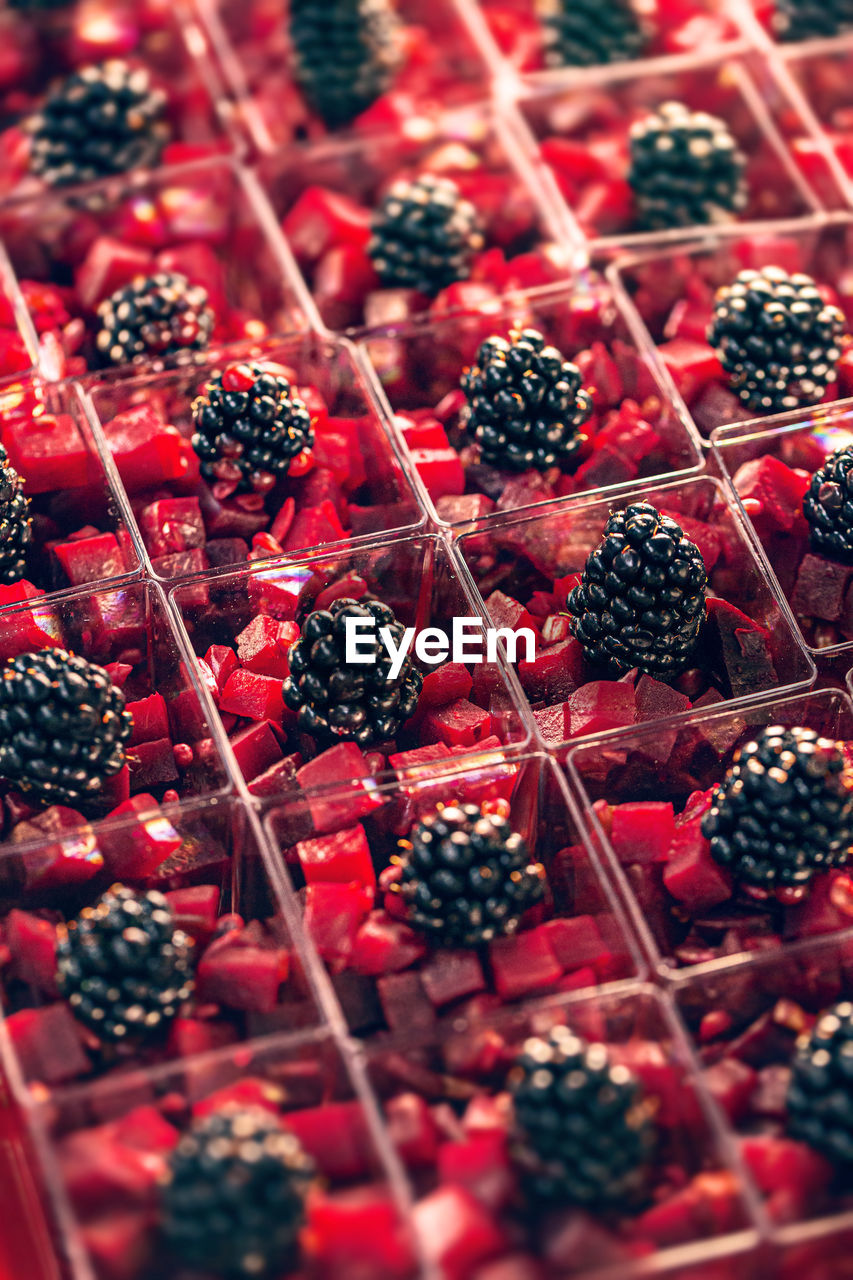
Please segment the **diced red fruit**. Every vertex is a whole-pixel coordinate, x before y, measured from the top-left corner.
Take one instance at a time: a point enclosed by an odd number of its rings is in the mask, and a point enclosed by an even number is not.
[[[384,1112],[390,1139],[404,1163],[410,1168],[429,1168],[434,1164],[439,1144],[439,1131],[428,1105],[420,1093],[408,1092],[391,1096],[384,1104]]]
[[[279,989],[288,974],[289,953],[280,949],[259,947],[245,944],[238,933],[232,931],[208,946],[198,963],[196,978],[198,1000],[262,1013],[270,1012],[277,1006]]]
[[[376,979],[376,990],[380,1000],[384,1016],[390,1030],[415,1034],[421,1031],[432,1031],[436,1022],[434,1007],[428,1000],[418,973],[412,969],[398,973],[384,975]]]
[[[802,502],[811,480],[807,472],[792,469],[779,459],[768,453],[758,458],[746,462],[738,469],[733,478],[734,485],[742,500],[749,499],[760,504],[760,517],[784,532],[789,532],[802,508]]]
[[[74,488],[82,488],[100,481],[99,468],[96,460],[88,448],[81,432],[71,415],[66,413],[50,414],[36,413],[27,422],[25,429],[3,428],[2,436],[11,464],[25,478],[28,497],[54,490],[65,491]]]
[[[296,852],[306,883],[333,882],[347,884],[354,881],[370,889],[376,889],[376,876],[366,835],[361,824],[332,834],[301,842],[296,845]]]
[[[104,1280],[134,1280],[146,1266],[152,1247],[148,1214],[138,1211],[116,1211],[89,1218],[80,1228],[81,1240],[99,1275]]]
[[[451,702],[468,699],[473,683],[471,674],[462,663],[447,662],[436,669],[430,670],[425,674],[422,688],[418,698],[418,711],[434,707],[439,707]]]
[[[454,449],[415,448],[410,451],[412,461],[430,497],[435,501],[449,495],[456,496],[464,494],[465,488],[465,473],[460,458]]]
[[[442,948],[434,951],[420,969],[421,982],[428,998],[437,1008],[463,998],[478,994],[486,989],[486,981],[481,962],[476,952],[472,950],[449,950]]]
[[[744,1137],[740,1143],[741,1155],[762,1193],[767,1196],[780,1191],[792,1191],[800,1199],[814,1197],[815,1203],[832,1180],[832,1167],[819,1153],[806,1144],[784,1137],[766,1134],[757,1134]]]
[[[529,993],[549,987],[558,981],[564,971],[555,953],[548,932],[543,925],[508,937],[495,939],[489,946],[489,956],[497,992],[504,1000],[513,1000]]]
[[[491,725],[489,712],[466,699],[459,699],[454,702],[429,712],[423,721],[423,734],[428,742],[439,741],[452,748],[459,746],[472,747],[489,736]]]
[[[297,260],[302,264],[314,264],[329,248],[349,244],[364,248],[370,235],[370,210],[358,204],[347,196],[319,186],[310,186],[305,189],[284,219],[282,229]]]
[[[632,685],[619,681],[601,681],[588,682],[572,693],[568,700],[568,718],[569,736],[573,738],[617,728],[623,728],[634,723],[636,709],[634,689]]]
[[[130,567],[126,561],[124,552],[114,533],[103,533],[83,539],[70,540],[54,544],[52,550],[72,586],[89,583],[102,583],[112,577],[122,576]]]
[[[678,390],[689,407],[709,383],[717,381],[725,382],[725,375],[719,360],[713,349],[707,343],[692,341],[680,337],[658,345],[658,351]]]
[[[129,283],[138,275],[150,276],[153,263],[152,255],[144,248],[103,235],[94,240],[85,259],[75,273],[75,291],[82,306],[89,310],[94,310],[98,303]]]
[[[534,662],[521,661],[518,665],[518,674],[525,691],[533,701],[555,702],[559,700],[565,701],[579,686],[583,680],[584,658],[580,644],[572,635],[547,648],[539,647]]]
[[[604,940],[594,917],[587,914],[574,917],[561,917],[545,922],[540,928],[547,938],[561,968],[568,972],[590,967],[605,974],[614,961],[609,948]]]
[[[506,1247],[506,1239],[498,1223],[479,1201],[465,1188],[448,1184],[439,1188],[420,1200],[413,1209],[413,1223],[424,1257],[447,1280],[468,1280],[477,1266],[500,1254]]]
[[[712,858],[709,845],[701,831],[701,817],[711,802],[707,798],[703,809],[678,827],[671,845],[664,873],[664,883],[670,894],[694,913],[711,908],[729,900],[733,891],[732,876]]]
[[[222,691],[219,706],[219,710],[257,721],[272,721],[280,724],[284,713],[281,678],[263,675],[239,667],[230,675]]]
[[[229,740],[238,765],[245,779],[250,782],[280,761],[282,757],[282,751],[279,741],[268,720],[262,720],[243,728]]]
[[[161,811],[158,802],[152,794],[140,794],[126,800],[110,812],[109,819],[124,820],[117,827],[104,830],[100,838],[100,845],[108,871],[115,879],[132,881],[142,879],[153,874],[161,864],[180,848],[183,839]]]
[[[509,1158],[506,1135],[498,1132],[470,1136],[461,1141],[443,1143],[439,1149],[437,1163],[440,1183],[463,1187],[470,1191],[485,1208],[496,1215],[506,1208],[513,1194],[516,1178]]]
[[[230,674],[236,669],[239,664],[237,656],[231,647],[223,645],[211,645],[205,655],[204,660],[214,677],[219,693],[223,689]]]
[[[672,802],[651,802],[633,802],[615,806],[612,813],[611,844],[620,862],[626,863],[645,864],[665,859],[671,847],[675,834],[675,817]]]
[[[174,914],[176,926],[191,936],[199,943],[205,943],[215,930],[219,913],[220,899],[220,891],[217,885],[202,884],[189,886],[169,891],[165,894]]]
[[[171,738],[167,737],[153,741],[141,742],[129,747],[127,753],[127,761],[132,782],[134,788],[149,788],[174,781],[179,777],[175,751]]]
[[[426,953],[426,945],[424,939],[413,931],[402,919],[392,919],[383,909],[371,913],[359,929],[354,942],[349,964],[354,971],[369,976],[373,976],[402,971],[419,961]]]
[[[145,698],[126,704],[126,708],[133,718],[132,734],[129,740],[131,746],[142,742],[150,742],[171,736],[166,702],[161,693],[154,693]]]
[[[121,478],[131,494],[183,477],[188,469],[182,437],[176,428],[163,422],[150,404],[143,404],[123,412],[104,424],[104,431]]]
[[[5,1025],[25,1078],[55,1085],[88,1074],[90,1063],[82,1042],[79,1027],[66,1003],[57,1003],[38,1008],[21,1010],[7,1016]]]
[[[844,606],[846,592],[853,577],[853,566],[845,565],[808,552],[804,557],[800,566],[791,598],[791,606],[797,618],[814,618],[829,622],[835,622],[841,617]]]
[[[49,921],[18,909],[12,909],[5,920],[5,941],[12,956],[11,969],[18,980],[32,986],[51,997],[56,998],[56,954],[57,936],[55,926]]]
[[[341,743],[321,753],[298,770],[297,775],[298,786],[308,793],[307,801],[315,831],[320,834],[357,822],[383,803],[383,798],[367,785],[356,786],[355,783],[369,784],[372,779],[370,768],[361,749],[354,743]],[[309,794],[317,787],[332,788],[334,784],[341,784],[341,789],[348,787],[348,794],[332,796]]]
[[[143,508],[139,517],[140,528],[150,555],[154,558],[170,555],[195,548],[203,548],[206,540],[206,532],[198,497],[189,496],[157,500]]]
[[[373,905],[373,893],[358,883],[344,884],[319,882],[308,885],[305,890],[304,921],[306,932],[323,958],[333,971],[339,971],[348,965],[358,930]]]
[[[288,651],[299,635],[299,628],[295,622],[280,622],[265,615],[257,615],[236,638],[237,652],[240,664],[247,670],[266,676],[282,679],[289,675]]]
[[[310,1198],[307,1209],[306,1249],[311,1273],[321,1280],[337,1280],[344,1276],[362,1277],[381,1276],[385,1280],[410,1280],[417,1267],[410,1236],[402,1224],[391,1196],[381,1187],[359,1186],[345,1191],[319,1192]]]

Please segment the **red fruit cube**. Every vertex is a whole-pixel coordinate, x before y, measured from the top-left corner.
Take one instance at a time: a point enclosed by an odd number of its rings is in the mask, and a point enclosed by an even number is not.
[[[54,544],[52,550],[72,586],[88,583],[101,583],[112,577],[122,576],[128,568],[123,550],[114,533],[104,533],[93,536]]]
[[[462,495],[465,490],[465,474],[460,458],[454,449],[417,448],[410,450],[412,462],[431,498],[437,500],[447,495]]]
[[[215,930],[219,914],[220,898],[220,889],[217,885],[200,884],[168,891],[165,895],[174,913],[176,926],[194,938],[198,942],[205,943]]]
[[[315,508],[304,508],[298,511],[282,545],[285,552],[293,552],[309,548],[315,548],[325,544],[337,542],[345,538],[346,534],[333,503],[327,499]]]
[[[363,753],[356,743],[341,743],[323,752],[297,771],[297,781],[300,787],[308,793],[308,805],[315,830],[321,834],[345,825],[352,824],[384,803],[383,798],[367,785],[358,785],[372,782],[372,774]],[[309,794],[311,790],[319,786],[330,786],[341,783],[341,791],[349,787],[348,794],[333,797]]]
[[[677,389],[689,407],[708,384],[717,381],[725,381],[725,375],[719,360],[711,346],[703,342],[694,342],[680,337],[658,345],[658,351],[674,381]]]
[[[489,944],[489,953],[496,990],[506,1000],[512,1000],[552,985],[561,977],[563,969],[554,951],[548,931],[542,926],[523,931],[513,936],[496,939]]]
[[[173,744],[170,738],[163,738],[158,740],[139,743],[128,749],[127,758],[133,789],[149,788],[175,781],[179,776],[175,758]]]
[[[127,703],[126,708],[133,718],[132,734],[129,741],[132,746],[142,742],[149,742],[164,738],[170,737],[170,729],[166,702],[161,693],[155,693],[145,698]]]
[[[284,1118],[286,1128],[296,1134],[305,1150],[316,1162],[321,1176],[336,1181],[351,1181],[368,1175],[374,1160],[370,1131],[361,1105],[358,1101],[329,1102],[321,1106],[288,1112]]]
[[[241,668],[234,671],[229,677],[222,692],[219,705],[219,710],[257,721],[271,721],[281,723],[284,713],[281,678],[262,675]]]
[[[615,806],[612,813],[611,844],[620,862],[643,865],[666,859],[675,834],[675,817],[672,802],[651,802],[633,802]]]
[[[204,548],[206,533],[198,497],[183,497],[157,500],[143,508],[139,518],[140,528],[150,555],[154,558],[170,555],[195,548]]]
[[[236,638],[237,652],[240,664],[247,670],[266,676],[283,679],[289,674],[288,652],[291,646],[299,637],[299,628],[295,622],[280,622],[265,615],[259,615],[253,619]]]
[[[426,954],[426,945],[422,937],[415,933],[404,921],[392,918],[382,909],[372,912],[357,933],[349,963],[353,970],[367,976],[377,976],[401,971],[410,967]]]
[[[424,736],[428,742],[440,741],[451,748],[459,746],[472,747],[490,734],[491,719],[488,711],[464,699],[460,699],[448,705],[434,710],[425,717],[423,729]]]
[[[380,999],[385,1020],[392,1031],[399,1030],[414,1034],[421,1031],[432,1031],[436,1022],[435,1012],[425,993],[419,974],[411,970],[385,975],[376,979],[376,989]]]
[[[842,614],[845,594],[853,576],[853,566],[845,565],[826,559],[822,556],[809,553],[802,560],[791,599],[791,605],[797,618],[815,618],[830,622],[838,621]]]
[[[90,1063],[81,1038],[81,1030],[66,1003],[58,1003],[35,1009],[23,1009],[6,1017],[5,1026],[25,1078],[53,1086],[86,1074],[90,1069]]]
[[[248,789],[251,794],[259,798],[267,798],[294,790],[298,785],[296,778],[298,770],[302,763],[302,757],[297,753],[287,756],[271,765],[249,781]]]
[[[282,749],[278,739],[270,724],[266,719],[242,729],[229,740],[238,764],[245,779],[250,782],[282,759]]]
[[[705,910],[730,900],[733,890],[731,874],[712,859],[709,845],[701,831],[702,814],[698,813],[680,826],[670,847],[668,861],[664,871],[664,883],[671,895],[693,912]]]
[[[107,869],[116,880],[140,880],[152,875],[162,863],[180,848],[182,841],[181,837],[162,812],[158,802],[152,794],[141,794],[128,799],[113,810],[108,817],[116,819],[133,819],[113,829],[106,830],[101,834],[100,843]]]
[[[13,842],[36,840],[42,842],[41,847],[27,855],[24,868],[25,882],[28,893],[66,888],[88,881],[103,869],[103,858],[97,846],[94,830],[81,813],[64,806],[55,805],[15,824],[12,835]],[[55,838],[57,843],[44,843]]]
[[[587,683],[572,693],[568,700],[569,736],[573,738],[617,728],[623,728],[635,722],[636,707],[634,688],[629,683],[600,680]]]
[[[301,842],[296,845],[296,853],[307,883],[331,882],[348,883],[355,881],[368,888],[376,889],[376,876],[366,835],[362,824],[329,835]]]
[[[50,997],[56,998],[56,956],[57,934],[54,926],[50,921],[14,908],[5,919],[5,943],[11,953],[11,970],[18,980],[36,988]]]
[[[132,494],[184,476],[189,471],[182,438],[176,428],[163,422],[150,404],[143,404],[123,412],[104,424],[104,431],[121,478],[128,490]]]
[[[308,885],[305,891],[304,916],[305,929],[321,956],[334,972],[338,972],[346,967],[353,950],[358,929],[373,905],[373,893],[356,882],[349,885],[319,882]]]
[[[794,470],[773,455],[767,454],[742,465],[734,475],[733,483],[742,500],[748,499],[754,504],[759,504],[759,510],[750,512],[753,516],[768,521],[778,530],[789,532],[802,509],[802,502],[811,480],[807,472]]]
[[[346,244],[364,248],[370,236],[370,210],[358,204],[346,195],[318,186],[308,186],[301,194],[282,222],[282,229],[298,262],[302,265],[313,264],[331,248]]]
[[[198,1000],[228,1007],[263,1013],[270,1013],[277,1006],[279,989],[288,976],[289,958],[287,951],[271,948],[267,949],[244,944],[239,935],[232,931],[209,946],[198,963],[196,977]]]
[[[426,963],[421,966],[420,975],[424,990],[434,1006],[440,1007],[466,997],[475,995],[486,989],[486,981],[481,962],[476,952],[472,950],[451,950],[439,949],[434,952]]]
[[[470,672],[462,663],[448,662],[443,665],[426,673],[418,700],[418,710],[441,706],[451,702],[467,699],[471,691],[473,682]]]
[[[469,1280],[476,1267],[506,1250],[507,1241],[498,1223],[479,1201],[465,1188],[449,1184],[439,1188],[420,1200],[413,1209],[413,1224],[425,1259],[447,1280]]]
[[[510,1163],[506,1133],[486,1133],[469,1136],[460,1141],[442,1143],[438,1153],[438,1175],[441,1183],[466,1188],[489,1212],[499,1215],[507,1206],[513,1194],[516,1178]]]
[[[307,1207],[307,1237],[310,1241],[310,1270],[320,1280],[340,1280],[344,1277],[380,1277],[384,1280],[410,1280],[418,1268],[409,1234],[402,1225],[392,1198],[381,1187],[362,1186],[333,1194],[320,1191],[311,1197]]]
[[[779,679],[770,653],[768,633],[728,602],[709,596],[706,600],[707,620],[707,640],[715,665],[722,663],[729,681],[733,698],[778,687]]]
[[[819,1153],[805,1143],[784,1137],[766,1134],[757,1134],[743,1138],[740,1143],[740,1152],[749,1170],[764,1195],[780,1191],[791,1191],[801,1200],[804,1193],[817,1201],[832,1180],[832,1167]]]
[[[150,275],[153,262],[150,252],[141,247],[102,235],[93,241],[86,257],[75,273],[75,289],[80,303],[86,310],[95,310],[97,303],[110,296],[118,289],[130,283],[136,275]]]
[[[434,1164],[439,1144],[439,1131],[429,1106],[421,1095],[408,1091],[388,1098],[383,1106],[390,1139],[404,1163],[410,1168],[429,1168]]]
[[[602,936],[594,917],[586,914],[570,918],[561,917],[546,922],[540,927],[546,936],[561,968],[566,971],[573,971],[590,966],[603,971],[612,960],[610,951]]]
[[[583,681],[584,659],[581,644],[571,636],[547,647],[539,647],[534,662],[521,661],[518,665],[518,675],[524,689],[531,701],[553,703],[566,701]]]
[[[217,690],[221,693],[229,676],[239,665],[238,658],[231,647],[223,645],[211,645],[205,655],[204,660],[216,680]]]
[[[75,488],[81,488],[99,481],[97,464],[87,446],[78,426],[70,414],[37,414],[27,421],[26,429],[4,429],[3,439],[11,464],[26,480],[26,493],[30,496],[54,490],[65,491]]]

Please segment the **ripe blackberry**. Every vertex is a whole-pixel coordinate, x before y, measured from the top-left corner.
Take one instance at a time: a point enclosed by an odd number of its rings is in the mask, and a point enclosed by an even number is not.
[[[398,38],[399,23],[388,0],[290,0],[290,38],[294,53],[295,75],[309,103],[331,129],[346,125],[369,107],[390,87],[400,62]]]
[[[629,182],[633,190],[639,223],[648,230],[723,222],[745,207],[747,196],[744,174],[746,159],[724,121],[703,112],[693,112],[680,102],[668,102],[631,127]]]
[[[299,728],[323,742],[355,741],[361,748],[392,739],[415,710],[423,679],[407,656],[396,678],[390,676],[392,661],[379,635],[379,628],[388,627],[396,647],[400,645],[405,630],[389,607],[379,602],[339,598],[326,610],[316,610],[307,616],[300,637],[289,649],[290,674],[283,682],[284,703],[298,714]],[[346,663],[346,619],[360,619],[369,624],[357,640],[362,659],[358,665]]]
[[[708,337],[730,379],[730,384],[743,403],[756,412],[773,413],[817,403],[837,377],[835,365],[840,355],[840,340],[844,331],[844,314],[836,307],[825,303],[813,279],[805,274],[790,275],[779,267],[766,267],[759,271],[749,269],[740,272],[733,283],[718,290]]]
[[[289,380],[272,367],[251,363],[233,364],[214,374],[192,406],[195,431],[191,443],[200,460],[201,474],[210,481],[232,481],[239,490],[267,491],[286,474],[293,459],[314,443],[310,414],[303,401],[294,395]]]
[[[132,715],[125,710],[125,697],[102,668],[64,650],[53,648],[9,658],[0,669],[0,775],[23,791],[51,804],[75,805],[93,799],[109,777],[119,772],[125,763],[124,746],[132,730]]]
[[[305,1215],[305,1199],[317,1172],[295,1135],[283,1128],[277,1116],[264,1108],[231,1105],[196,1119],[169,1156],[168,1169],[160,1189],[161,1231],[177,1258],[194,1269],[234,1278],[281,1276],[292,1261]]]
[[[425,173],[411,182],[401,179],[393,183],[372,219],[372,236],[368,244],[368,253],[384,285],[409,288],[431,296],[454,282],[467,277],[473,255],[483,248],[484,240],[475,206],[462,196],[454,181]]]
[[[532,860],[524,840],[503,817],[472,804],[445,806],[423,819],[400,845],[403,851],[398,860],[402,872],[396,888],[408,908],[408,922],[448,946],[474,947],[515,931],[524,913],[544,897],[544,869]]]
[[[636,502],[609,517],[601,543],[588,557],[580,584],[573,589],[567,602],[573,631],[589,660],[621,673],[636,668],[657,678],[672,677],[689,664],[705,615],[704,590],[708,581],[701,553],[676,522],[646,502]]]
[[[846,1001],[837,1004],[819,1017],[811,1033],[800,1040],[794,1057],[787,1096],[788,1130],[792,1137],[807,1143],[849,1174],[853,1174],[853,1002]]]
[[[27,123],[31,138],[30,169],[52,187],[83,183],[156,163],[169,134],[165,119],[166,97],[161,90],[153,88],[148,71],[117,59],[74,72],[49,94],[39,113]]]
[[[29,513],[29,502],[24,493],[22,479],[9,462],[5,448],[0,443],[0,581],[7,584],[18,581],[24,576],[26,551],[31,539],[31,519]]]
[[[180,274],[163,272],[150,277],[138,276],[129,284],[118,289],[97,307],[100,326],[96,339],[97,350],[106,365],[136,364],[155,359],[206,349],[216,321],[205,289]]]
[[[192,939],[175,927],[174,914],[164,894],[153,891],[142,893],[116,883],[94,906],[85,908],[76,919],[59,928],[57,951],[57,987],[77,1018],[97,1033],[101,1041],[117,1043],[142,1040],[156,1035],[173,1019],[192,991]]]
[[[802,888],[818,873],[845,865],[853,838],[853,793],[840,746],[809,729],[774,726],[765,729],[737,752],[723,782],[715,788],[711,807],[703,818],[701,827],[716,861],[729,870],[755,896],[765,896],[774,891]]]
[[[803,513],[810,527],[810,541],[813,550],[834,560],[853,564],[853,446],[849,445],[835,451],[814,474],[803,500]]]
[[[568,470],[586,438],[581,429],[593,415],[593,402],[588,392],[582,388],[582,373],[553,346],[546,346],[544,336],[532,328],[512,333],[509,341],[499,337],[488,338],[480,347],[474,364],[464,372],[460,385],[468,398],[467,428],[479,446],[483,462],[517,471],[532,468],[544,471],[556,465]]]
[[[773,21],[774,30],[780,39],[786,41],[797,41],[815,38],[837,36],[853,29],[853,0],[777,0]]]
[[[630,0],[546,0],[538,0],[544,35],[545,64],[550,67],[575,66],[596,66],[637,58],[642,51],[645,39],[640,19]]]
[[[587,1044],[564,1026],[555,1026],[546,1038],[536,1036],[526,1041],[508,1077],[514,1112],[514,1156],[531,1197],[598,1208],[624,1207],[641,1202],[656,1142],[653,1100],[644,1097],[640,1083],[626,1067],[612,1064],[604,1044]]]

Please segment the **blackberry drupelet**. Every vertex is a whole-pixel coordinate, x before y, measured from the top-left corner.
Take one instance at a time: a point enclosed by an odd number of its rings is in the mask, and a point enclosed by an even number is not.
[[[311,106],[331,129],[346,125],[369,107],[390,87],[400,62],[398,36],[399,22],[388,0],[290,0],[290,37],[294,55],[295,76]]]
[[[853,790],[840,746],[809,729],[769,726],[737,752],[723,782],[715,788],[711,807],[702,819],[702,831],[710,843],[711,855],[753,895],[765,897],[772,892],[804,888],[816,874],[845,865],[853,838]]]
[[[315,610],[306,617],[300,638],[289,649],[290,674],[283,683],[284,704],[298,713],[299,728],[323,742],[353,741],[362,747],[391,740],[414,711],[424,678],[407,656],[396,678],[390,676],[392,661],[379,635],[379,628],[388,627],[396,647],[400,645],[405,629],[389,607],[379,602],[340,598],[331,604],[329,610]],[[359,636],[359,653],[372,659],[355,665],[346,663],[346,619],[360,619],[370,624]]]
[[[264,1108],[231,1105],[196,1119],[169,1156],[168,1170],[160,1188],[161,1231],[176,1257],[192,1268],[236,1279],[281,1276],[294,1260],[305,1215],[305,1199],[316,1176],[315,1166],[294,1134],[287,1132],[274,1114]]]
[[[372,237],[368,244],[368,253],[381,280],[386,286],[410,288],[432,296],[451,283],[467,278],[472,257],[483,248],[484,240],[475,206],[462,196],[454,181],[431,174],[424,174],[410,182],[402,179],[394,182],[372,217]]]
[[[708,581],[701,553],[672,518],[661,514],[649,503],[637,502],[610,516],[605,526],[603,540],[587,559],[581,582],[572,591],[568,600],[571,628],[590,661],[620,673],[636,668],[657,678],[671,678],[687,666],[697,643],[705,615],[704,590]]]
[[[853,1172],[853,1002],[845,1001],[824,1012],[818,1019],[811,1033],[800,1039],[792,1064],[791,1077],[787,1094],[788,1130],[791,1136],[810,1145],[850,1176]]]
[[[29,502],[23,491],[23,480],[11,465],[5,448],[0,443],[0,582],[8,584],[18,581],[24,576],[26,551],[31,539],[31,520],[29,512]]]
[[[746,160],[725,122],[704,112],[694,112],[680,102],[668,102],[632,126],[630,133],[630,163],[628,179],[634,193],[638,220],[645,229],[661,229],[726,221],[746,206],[747,191],[744,175]]]
[[[835,451],[813,475],[803,501],[803,513],[810,527],[810,541],[813,550],[841,563],[853,563],[853,446],[849,445]]]
[[[193,940],[175,926],[174,914],[164,894],[154,891],[142,893],[116,883],[94,906],[85,908],[75,920],[60,928],[57,949],[57,986],[77,1019],[96,1032],[101,1041],[114,1043],[137,1042],[158,1035],[176,1015],[193,990],[192,964]]]
[[[564,1026],[556,1026],[547,1036],[527,1039],[508,1078],[514,1113],[514,1157],[531,1197],[601,1209],[638,1205],[643,1199],[656,1142],[655,1100],[645,1097],[638,1080],[625,1066],[612,1064],[604,1044],[587,1044]]]
[[[480,346],[475,363],[464,372],[460,385],[468,398],[467,429],[479,446],[484,463],[513,470],[534,468],[543,472],[553,466],[569,469],[586,438],[581,429],[592,416],[594,408],[590,394],[583,388],[581,371],[532,328],[513,332],[508,340],[492,336]]]
[[[10,658],[0,669],[0,775],[20,790],[50,804],[66,804],[75,807],[95,798],[107,779],[120,771],[125,763],[124,748],[132,728],[132,716],[125,708],[125,696],[101,667],[57,647]]]
[[[195,431],[191,443],[200,460],[201,474],[210,481],[233,481],[239,490],[266,492],[286,473],[295,457],[314,443],[310,414],[305,404],[295,395],[288,379],[273,368],[258,364],[233,364],[214,374],[192,406]]]
[[[776,7],[773,19],[773,28],[780,39],[786,41],[797,41],[815,38],[837,36],[853,29],[853,0],[776,0]]]
[[[645,38],[640,19],[630,0],[536,0],[543,27],[546,65],[550,67],[575,66],[596,66],[637,58],[643,50]]]
[[[155,163],[169,135],[165,119],[166,97],[161,90],[153,88],[148,71],[117,59],[75,71],[48,95],[42,109],[27,123],[31,138],[30,169],[52,187],[93,181]]]
[[[97,307],[100,326],[96,339],[97,350],[105,365],[137,364],[149,360],[202,350],[207,347],[215,324],[215,316],[209,304],[207,292],[202,286],[194,285],[181,274],[164,272],[148,277],[138,276],[129,284],[118,289]]]
[[[788,275],[781,267],[741,271],[733,283],[718,290],[708,337],[730,379],[731,388],[751,410],[763,413],[775,413],[817,403],[837,377],[836,364],[841,353],[840,342],[844,329],[844,316],[836,306],[825,303],[813,279],[805,274]]]
[[[414,827],[408,840],[401,841],[401,876],[396,888],[408,908],[408,923],[445,945],[470,948],[515,932],[524,913],[544,897],[544,869],[532,860],[524,839],[513,830],[507,819],[473,804],[453,805],[430,814]]]

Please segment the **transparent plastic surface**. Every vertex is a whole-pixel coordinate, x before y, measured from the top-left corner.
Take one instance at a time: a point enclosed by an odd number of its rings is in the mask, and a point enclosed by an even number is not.
[[[670,978],[678,970],[698,968],[712,972],[766,950],[780,956],[788,945],[827,932],[853,938],[853,883],[842,869],[816,875],[806,890],[758,901],[714,861],[700,827],[709,804],[711,789],[722,782],[736,750],[767,725],[811,728],[834,741],[849,743],[853,734],[853,705],[847,695],[834,689],[787,698],[769,698],[741,709],[698,710],[686,718],[598,739],[571,752],[568,765],[573,784],[579,787],[589,824],[585,834],[593,855],[601,856],[626,891],[634,923],[661,973]]]
[[[432,516],[441,523],[460,526],[488,516],[536,505],[558,497],[624,488],[640,479],[696,470],[702,465],[699,439],[672,410],[642,346],[637,343],[612,292],[597,271],[578,271],[570,286],[554,286],[505,300],[491,299],[479,315],[456,314],[372,333],[362,345],[382,383],[394,414],[394,424],[427,493]],[[580,431],[586,438],[568,473],[527,471],[520,473],[482,463],[466,427],[467,400],[459,385],[464,371],[475,362],[480,343],[493,335],[505,337],[527,328],[535,329],[582,371],[583,384],[593,398],[594,416]]]

